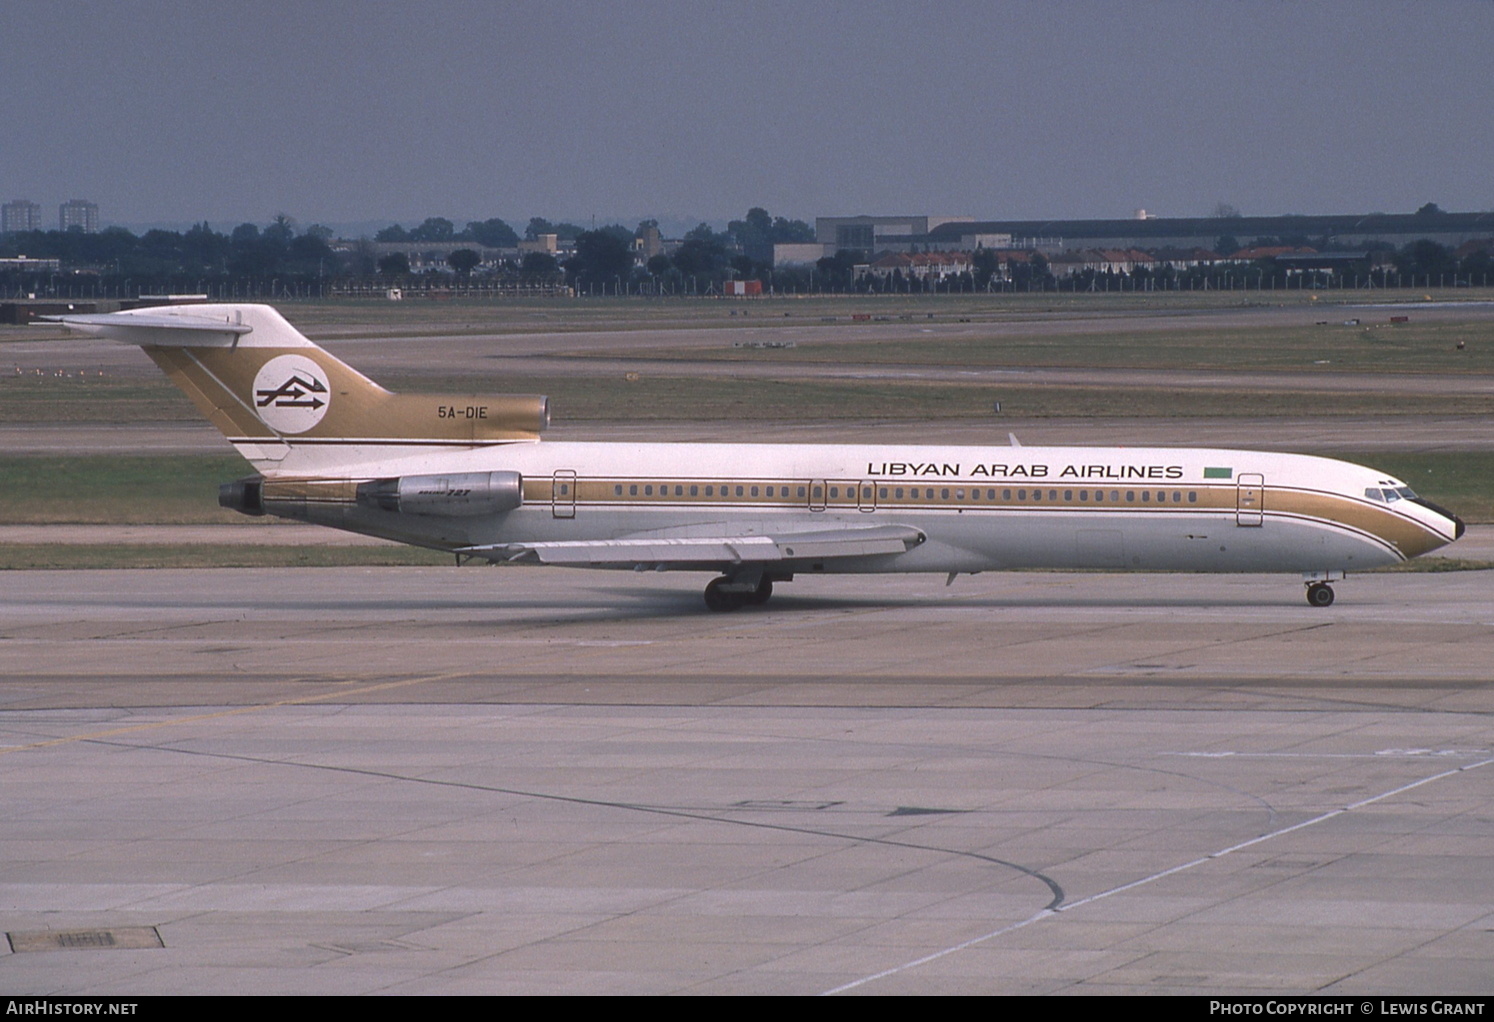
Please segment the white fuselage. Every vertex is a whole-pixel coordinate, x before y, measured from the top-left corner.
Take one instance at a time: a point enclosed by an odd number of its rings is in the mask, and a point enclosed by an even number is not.
[[[888,524],[918,528],[928,539],[900,553],[776,564],[777,572],[964,572],[1016,568],[1080,568],[1150,570],[1337,572],[1393,564],[1453,541],[1457,521],[1419,501],[1381,496],[1404,485],[1370,468],[1318,457],[1234,450],[1091,448],[532,442],[460,450],[394,451],[379,444],[350,469],[344,449],[340,475],[352,479],[508,470],[523,475],[523,505],[511,511],[479,517],[396,514],[337,504],[309,504],[294,517],[443,549],[530,543],[786,533]],[[731,564],[669,564],[651,565],[730,571]],[[268,476],[295,474],[294,455]]]

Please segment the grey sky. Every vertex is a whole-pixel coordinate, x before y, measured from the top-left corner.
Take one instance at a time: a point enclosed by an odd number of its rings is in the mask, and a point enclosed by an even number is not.
[[[1410,211],[1428,200],[1454,211],[1494,209],[1494,4],[1487,0],[1308,2],[758,2],[262,2],[246,4],[6,0],[0,59],[5,98],[0,150],[0,198],[27,197],[50,208],[72,196],[98,201],[106,222],[209,220],[220,227],[285,211],[301,221],[501,217],[522,225],[529,217],[724,221],[757,204],[792,218],[863,213],[946,213],[1002,218],[1207,214],[1222,200],[1250,214]]]

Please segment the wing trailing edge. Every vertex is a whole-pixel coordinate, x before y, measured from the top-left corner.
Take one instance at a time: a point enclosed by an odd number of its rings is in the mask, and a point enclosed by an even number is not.
[[[559,566],[633,567],[697,565],[703,566],[757,564],[808,559],[822,559],[901,554],[925,541],[924,532],[911,526],[889,525],[756,535],[733,535],[694,537],[625,537],[608,540],[548,541],[475,546],[458,549],[458,553],[504,562],[531,563]]]

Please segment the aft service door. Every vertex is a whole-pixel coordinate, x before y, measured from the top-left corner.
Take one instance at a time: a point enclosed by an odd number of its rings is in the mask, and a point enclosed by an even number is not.
[[[1264,484],[1262,475],[1255,473],[1240,473],[1237,478],[1237,507],[1236,514],[1237,526],[1246,527],[1260,527],[1263,523],[1264,501]]]
[[[577,480],[575,470],[558,470],[553,473],[552,484],[552,513],[555,518],[575,518]]]

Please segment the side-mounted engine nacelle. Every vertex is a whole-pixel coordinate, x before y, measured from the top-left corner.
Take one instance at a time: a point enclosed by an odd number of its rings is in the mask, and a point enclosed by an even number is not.
[[[522,475],[514,471],[408,476],[373,480],[357,485],[356,500],[359,505],[400,513],[443,516],[479,516],[513,510],[522,505]]]

